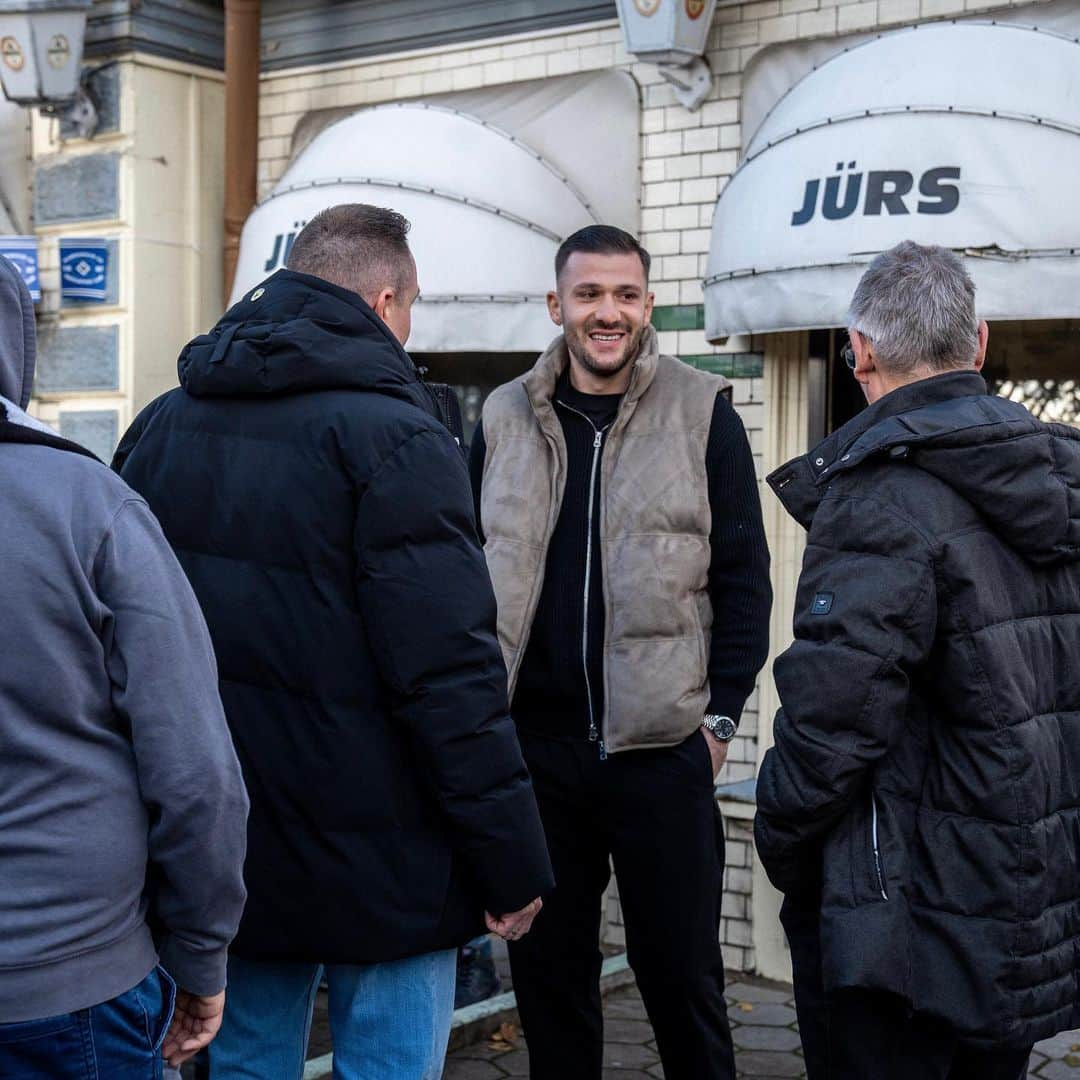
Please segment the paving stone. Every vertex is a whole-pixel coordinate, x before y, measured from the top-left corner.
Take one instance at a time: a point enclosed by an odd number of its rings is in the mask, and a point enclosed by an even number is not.
[[[796,1050],[802,1045],[798,1032],[790,1028],[780,1027],[741,1025],[733,1031],[733,1040],[737,1050],[765,1050],[783,1052],[791,1052]]]
[[[610,997],[605,1001],[604,1011],[605,1017],[618,1017],[632,1019],[647,1020],[647,1013],[639,995],[632,989]]]
[[[1078,1080],[1080,1076],[1080,1067],[1068,1064],[1065,1060],[1057,1059],[1048,1062],[1039,1069],[1035,1075],[1041,1080]]]
[[[644,1045],[612,1044],[605,1045],[604,1054],[604,1066],[608,1068],[644,1070],[657,1063],[657,1054]]]
[[[497,1058],[492,1062],[503,1071],[503,1075],[512,1077],[529,1076],[529,1064],[528,1053],[526,1049],[518,1049]]]
[[[793,995],[790,988],[778,988],[767,985],[758,985],[740,982],[727,986],[726,997],[735,1002],[768,1003],[786,1004],[793,1001]]]
[[[1074,1031],[1067,1031],[1036,1044],[1034,1050],[1048,1058],[1062,1058],[1071,1053],[1080,1053],[1080,1032]]]
[[[804,1070],[803,1060],[794,1054],[762,1051],[748,1051],[737,1055],[737,1070],[740,1076],[755,1080],[759,1078],[797,1078],[803,1076]]]
[[[753,1004],[751,1008],[745,1010],[736,1008],[736,1013],[739,1025],[788,1027],[796,1022],[796,1014],[793,1007],[786,1005],[766,1003],[767,1004]]]
[[[652,1028],[648,1021],[615,1017],[605,1017],[604,1030],[605,1042],[618,1044],[625,1043],[641,1045],[649,1044],[653,1038]]]
[[[460,1059],[455,1056],[447,1061],[442,1080],[502,1080],[506,1074],[492,1063],[471,1059]]]
[[[461,1048],[455,1051],[452,1056],[458,1058],[484,1060],[494,1060],[518,1049],[524,1050],[526,1046],[524,1036],[520,1036],[512,1043],[495,1043],[485,1040]]]
[[[745,979],[729,987],[731,1021],[736,1049],[737,1075],[743,1080],[794,1080],[805,1075],[789,989]],[[605,1000],[605,1080],[663,1080],[664,1074],[643,1005],[635,987],[628,987]],[[528,1053],[523,1039],[512,1049],[493,1049],[486,1041],[449,1056],[443,1080],[500,1080],[528,1075]],[[1037,1045],[1029,1066],[1029,1080],[1080,1080],[1080,1039],[1080,1031],[1063,1033]],[[739,1002],[750,1008],[741,1010]]]

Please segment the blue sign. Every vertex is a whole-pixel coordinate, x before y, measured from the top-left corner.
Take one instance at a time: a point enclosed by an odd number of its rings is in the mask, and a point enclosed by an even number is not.
[[[38,260],[38,242],[36,236],[0,236],[0,255],[4,256],[16,267],[28,288],[33,302],[38,303],[41,299],[41,295]]]
[[[59,242],[62,299],[86,302],[104,302],[107,298],[107,288],[109,253],[107,239],[61,238]]]

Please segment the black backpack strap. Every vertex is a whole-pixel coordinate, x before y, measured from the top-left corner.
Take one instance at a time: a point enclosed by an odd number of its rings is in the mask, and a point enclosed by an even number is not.
[[[439,407],[442,421],[454,437],[464,452],[464,432],[463,419],[459,400],[452,387],[446,384],[436,383],[425,384],[432,393]]]

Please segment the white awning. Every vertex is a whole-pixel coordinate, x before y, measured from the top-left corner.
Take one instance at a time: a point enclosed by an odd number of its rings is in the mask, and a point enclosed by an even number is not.
[[[410,351],[531,351],[543,349],[555,333],[546,310],[545,294],[553,283],[553,257],[561,241],[577,229],[602,220],[638,231],[638,103],[635,83],[623,74],[610,72],[572,80],[560,93],[559,80],[489,91],[489,99],[466,111],[460,98],[376,106],[357,112],[325,129],[308,145],[245,224],[232,302],[282,264],[296,232],[318,211],[341,202],[363,202],[397,209],[411,221],[410,244],[417,262],[421,295],[413,314]],[[602,122],[580,124],[582,94],[602,111]],[[485,118],[494,114],[505,126]]]
[[[30,230],[30,220],[31,154],[28,112],[25,107],[0,97],[0,234],[22,234]]]
[[[979,314],[990,319],[1068,318],[1080,314],[1080,215],[1076,209],[1076,178],[1080,173],[1080,42],[1032,27],[967,23],[924,25],[887,34],[843,52],[809,73],[777,102],[751,137],[740,167],[722,193],[716,211],[705,287],[706,333],[713,340],[733,334],[843,325],[854,287],[872,256],[906,239],[943,245],[961,252],[976,283]]]

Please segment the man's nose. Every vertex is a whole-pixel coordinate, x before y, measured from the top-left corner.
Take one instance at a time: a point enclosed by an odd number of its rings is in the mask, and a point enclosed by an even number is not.
[[[608,293],[601,300],[600,305],[596,313],[596,318],[601,321],[607,323],[617,323],[620,319],[620,314],[619,309],[614,297]]]

